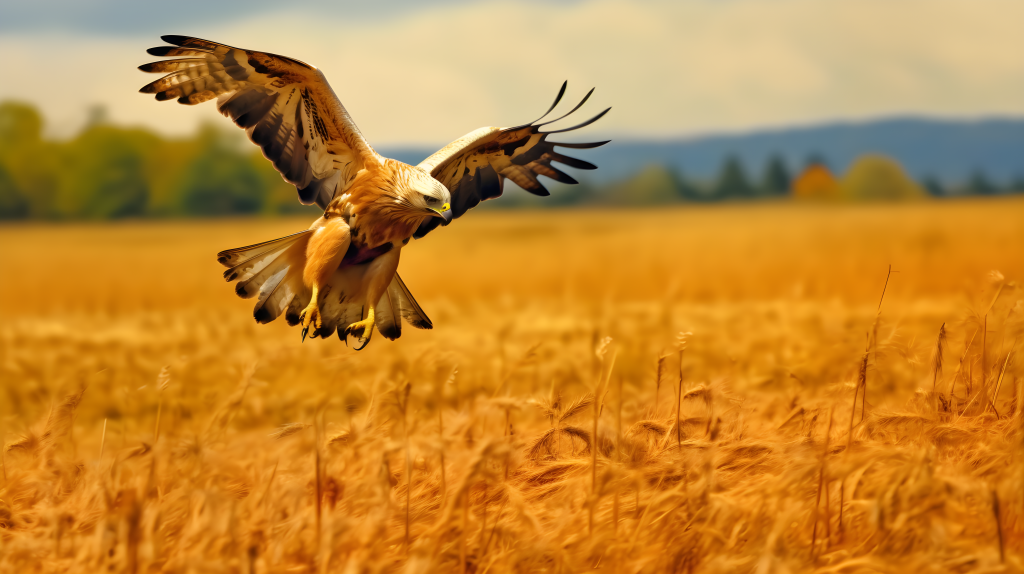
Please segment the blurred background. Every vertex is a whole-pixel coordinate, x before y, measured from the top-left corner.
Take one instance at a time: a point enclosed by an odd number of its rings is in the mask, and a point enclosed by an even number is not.
[[[1020,407],[1024,401],[1024,45],[1022,0],[493,0],[277,1],[0,0],[0,477],[0,572],[382,571],[439,572],[661,572],[807,571],[817,535],[838,533],[829,568],[1021,571]],[[137,92],[157,76],[137,71],[163,33],[187,35],[296,58],[320,67],[370,143],[382,154],[414,164],[471,129],[527,123],[545,111],[566,79],[565,112],[594,85],[596,92],[568,126],[611,106],[609,115],[562,140],[613,142],[573,154],[600,166],[595,172],[567,169],[581,185],[548,184],[552,197],[536,198],[508,183],[504,195],[404,249],[399,273],[435,325],[429,332],[406,327],[394,343],[378,335],[358,354],[337,340],[305,340],[282,320],[260,326],[223,276],[216,252],[292,234],[319,217],[212,103],[186,107]],[[575,415],[601,442],[545,444]],[[830,500],[846,505],[847,529],[828,530]],[[619,456],[598,463],[612,437]]]
[[[516,189],[487,208],[657,204],[717,201],[915,199],[1014,194],[1024,191],[1024,37],[1019,32],[1024,4],[1015,0],[728,0],[504,2],[473,0],[375,3],[305,0],[284,4],[272,1],[145,3],[125,0],[6,2],[0,3],[0,50],[6,70],[0,86],[0,218],[66,220],[288,213],[304,210],[256,148],[209,104],[193,107],[157,102],[137,89],[155,77],[134,68],[155,58],[145,53],[164,34],[184,34],[294,57],[322,68],[367,138],[382,153],[414,164],[456,137],[483,125],[515,125],[532,119],[547,107],[562,80],[569,80],[568,106],[594,85],[598,91],[580,115],[613,106],[612,112],[578,137],[614,139],[610,145],[582,154],[601,169],[575,174],[583,183],[571,189],[552,184],[553,197],[540,201]]]

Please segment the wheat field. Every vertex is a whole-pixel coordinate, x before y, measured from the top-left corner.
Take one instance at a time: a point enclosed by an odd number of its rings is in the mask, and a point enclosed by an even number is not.
[[[288,234],[308,226],[306,218],[0,226],[0,428],[4,439],[0,510],[0,572],[263,573],[489,572],[1016,572],[1024,570],[1024,368],[1019,356],[1024,346],[1024,201],[1019,198],[854,206],[779,204],[685,207],[656,210],[479,212],[406,248],[400,272],[436,326],[431,332],[406,328],[397,342],[376,338],[358,354],[336,339],[300,342],[299,330],[279,322],[260,326],[222,278],[215,252]]]

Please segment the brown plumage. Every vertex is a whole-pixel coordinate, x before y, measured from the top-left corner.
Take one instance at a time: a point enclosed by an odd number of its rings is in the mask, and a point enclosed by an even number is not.
[[[539,128],[572,114],[589,99],[592,89],[572,111],[555,120],[539,123],[559,103],[567,85],[563,84],[554,103],[539,120],[511,128],[481,127],[446,146],[415,167],[381,156],[368,144],[320,70],[294,59],[183,36],[162,36],[169,45],[150,49],[152,55],[173,58],[139,66],[142,71],[167,74],[139,90],[162,100],[174,99],[188,106],[216,99],[219,111],[241,127],[287,181],[296,186],[301,203],[321,206],[325,213],[305,231],[260,244],[220,252],[217,260],[228,268],[224,275],[241,297],[258,297],[253,316],[262,324],[284,315],[289,324],[303,323],[302,336],[325,337],[335,333],[359,350],[368,343],[374,326],[389,340],[400,336],[402,319],[415,327],[430,329],[432,324],[396,272],[402,246],[459,217],[481,201],[500,196],[506,177],[535,195],[548,195],[538,175],[573,185],[577,181],[552,165],[552,161],[581,169],[596,169],[593,164],[557,153],[555,146],[583,149],[601,146],[608,141],[570,144],[547,141],[547,134],[574,130],[593,123],[609,110],[571,128],[542,132]]]

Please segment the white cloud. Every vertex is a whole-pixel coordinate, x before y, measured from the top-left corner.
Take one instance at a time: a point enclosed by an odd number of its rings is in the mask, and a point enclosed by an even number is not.
[[[852,119],[904,113],[964,116],[1024,114],[1024,38],[1017,29],[1024,20],[1024,2],[1013,0],[679,0],[668,1],[596,0],[567,5],[488,3],[443,7],[391,19],[351,21],[344,17],[286,13],[260,16],[223,26],[206,23],[186,32],[236,45],[287,54],[321,67],[371,143],[441,143],[484,124],[507,125],[529,120],[545,109],[563,78],[570,82],[569,100],[595,85],[598,89],[585,112],[614,106],[612,113],[588,131],[595,135],[670,136],[835,119]],[[133,68],[151,59],[143,49],[160,43],[148,37],[99,38],[37,35],[0,36],[0,52],[6,65],[0,98],[18,97],[38,103],[52,122],[68,131],[80,122],[88,104],[104,103],[115,121],[148,125],[165,132],[184,133],[201,121],[218,117],[212,104],[189,108],[135,93],[149,77]]]

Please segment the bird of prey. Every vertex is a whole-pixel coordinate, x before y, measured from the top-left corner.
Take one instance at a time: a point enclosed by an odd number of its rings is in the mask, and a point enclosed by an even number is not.
[[[246,50],[192,37],[168,35],[161,38],[170,45],[148,49],[150,55],[171,58],[139,66],[141,71],[167,74],[140,89],[161,101],[173,99],[190,106],[216,98],[219,111],[243,129],[287,182],[296,186],[301,204],[316,204],[325,211],[308,229],[281,238],[217,253],[227,281],[236,281],[235,292],[243,298],[257,297],[254,320],[266,324],[283,314],[290,325],[302,324],[302,340],[335,334],[356,350],[366,346],[375,327],[390,341],[400,337],[402,318],[416,328],[430,329],[433,325],[397,273],[400,251],[412,238],[421,238],[440,224],[446,225],[482,201],[500,196],[506,178],[535,195],[549,195],[537,177],[541,175],[569,185],[577,181],[551,164],[555,161],[578,169],[596,169],[594,164],[560,154],[555,147],[586,149],[608,142],[566,143],[548,141],[548,135],[583,128],[601,118],[609,109],[573,127],[548,131],[539,129],[578,110],[593,92],[592,88],[578,105],[560,118],[540,123],[556,107],[565,91],[565,82],[549,110],[536,121],[509,128],[485,127],[472,131],[414,166],[380,156],[367,142],[319,69],[297,60],[264,52]]]

